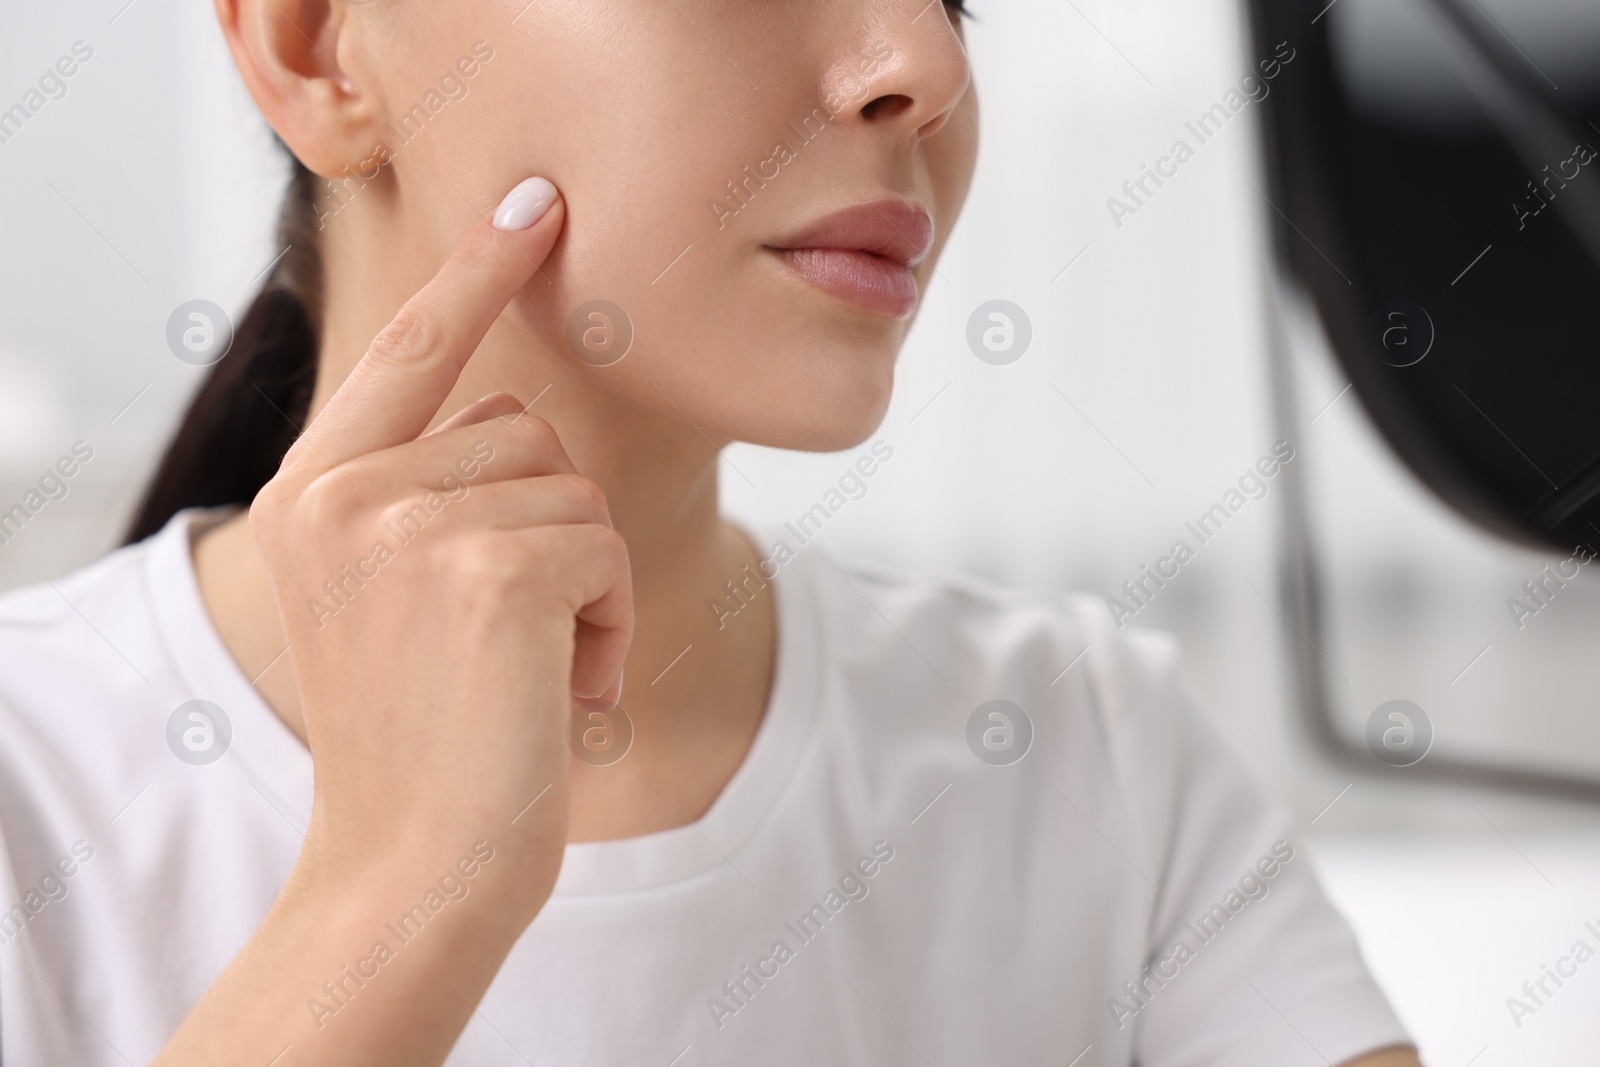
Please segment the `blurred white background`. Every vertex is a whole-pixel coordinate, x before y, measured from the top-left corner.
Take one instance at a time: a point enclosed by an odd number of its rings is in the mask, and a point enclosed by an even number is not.
[[[1227,0],[978,0],[969,38],[984,108],[983,150],[971,198],[905,353],[895,402],[880,434],[896,451],[866,493],[826,526],[820,544],[918,569],[963,569],[1014,584],[1111,594],[1169,547],[1279,436],[1270,419],[1264,347],[1265,215],[1252,104],[1119,227],[1105,204],[1260,60],[1243,41],[1239,10]],[[180,409],[205,372],[174,359],[163,338],[169,312],[191,298],[241,310],[274,254],[270,239],[285,168],[233,71],[206,3],[102,0],[61,5],[9,5],[0,20],[0,107],[8,106],[78,40],[94,57],[0,152],[0,495],[6,507],[77,439],[91,442],[96,456],[58,501],[0,551],[0,588],[62,574],[113,547]],[[1372,963],[1433,1067],[1591,1063],[1600,1041],[1600,969],[1586,969],[1547,1008],[1515,1027],[1504,1002],[1600,919],[1600,810],[1527,798],[1354,779],[1319,762],[1297,727],[1276,576],[1280,489],[1242,510],[1137,620],[1181,635],[1195,687],[1212,719],[1297,820]],[[1290,300],[1301,408],[1288,434],[1310,484],[1333,619],[1325,652],[1338,671],[1336,701],[1353,736],[1380,702],[1405,696],[1432,715],[1442,748],[1600,769],[1600,715],[1595,714],[1600,602],[1588,572],[1519,633],[1504,603],[1555,557],[1510,549],[1462,527],[1383,451],[1309,318]],[[728,508],[762,523],[803,513],[842,472],[848,459],[735,447],[723,469]],[[1021,305],[1033,323],[1031,350],[1008,367],[981,363],[965,342],[968,315],[995,297]]]

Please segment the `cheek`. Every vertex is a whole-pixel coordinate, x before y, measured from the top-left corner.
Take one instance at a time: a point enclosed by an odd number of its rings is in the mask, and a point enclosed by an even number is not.
[[[759,94],[672,7],[631,0],[541,0],[514,27],[489,39],[496,53],[471,82],[468,98],[450,104],[416,145],[412,168],[454,216],[440,220],[441,249],[472,219],[461,193],[487,213],[499,192],[532,174],[547,176],[563,190],[569,214],[562,238],[518,309],[544,345],[569,354],[568,317],[589,301],[605,300],[623,309],[633,330],[633,344],[623,361],[601,372],[608,387],[676,419],[662,395],[709,432],[788,447],[845,448],[868,435],[887,407],[896,352],[906,325],[853,320],[780,278],[759,244],[838,201],[837,159],[821,141],[722,231],[710,203],[727,195],[726,184],[770,157],[791,122],[815,107],[817,87],[791,41],[761,18],[728,29],[720,40],[763,85]],[[949,127],[933,140],[953,145],[928,158],[917,183],[946,230],[966,192],[977,116],[969,105],[964,135]],[[461,31],[440,20],[440,72],[454,60]],[[778,425],[774,412],[793,414],[793,426]]]
[[[568,223],[546,275],[555,286],[550,303],[566,310],[599,298],[621,305],[634,319],[667,326],[688,282],[710,286],[716,257],[714,217],[707,204],[737,172],[749,130],[760,125],[749,112],[751,93],[736,71],[723,62],[683,62],[706,49],[705,41],[667,4],[647,10],[635,4],[586,4],[581,14],[571,6],[544,0],[517,25],[524,30],[499,46],[462,109],[473,109],[442,141],[432,165],[448,173],[477,172],[482,188],[508,188],[531,173],[547,176],[560,187],[567,202]]]

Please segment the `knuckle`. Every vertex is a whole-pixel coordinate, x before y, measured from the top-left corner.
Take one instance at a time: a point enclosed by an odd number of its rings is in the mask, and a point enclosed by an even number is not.
[[[248,509],[248,524],[252,537],[268,557],[279,561],[303,554],[309,546],[319,544],[337,531],[345,529],[359,512],[361,502],[345,477],[336,469],[329,469],[313,476],[278,474],[256,494]]]
[[[476,531],[452,539],[448,547],[441,546],[442,566],[452,583],[477,611],[496,621],[516,614],[517,595],[528,565],[526,555],[513,539],[497,535],[492,531]]]
[[[540,416],[524,415],[519,418],[514,416],[505,418],[510,430],[530,447],[542,452],[557,450],[561,447],[558,435],[551,424]]]
[[[249,518],[252,526],[259,524],[266,525],[275,520],[282,511],[286,494],[284,477],[281,472],[265,483],[252,500],[249,509]]]
[[[610,555],[610,561],[615,568],[623,572],[631,572],[630,557],[626,541],[620,533],[610,526],[599,527],[603,549]]]
[[[571,526],[553,525],[528,528],[508,540],[506,558],[508,565],[500,576],[501,580],[533,594],[538,600],[554,602],[564,598],[561,592],[569,583],[572,553]]]
[[[346,522],[358,504],[348,483],[338,470],[330,469],[313,478],[301,488],[293,503],[294,524],[312,530],[326,530]]]
[[[548,468],[563,452],[559,439],[553,427],[545,419],[524,414],[520,416],[501,416],[497,421],[496,437],[505,443],[508,449],[525,458],[537,467]]]
[[[281,481],[275,477],[259,491],[249,506],[247,520],[253,539],[263,547],[278,545],[280,540],[279,533],[282,523],[283,507]]]
[[[436,554],[442,556],[445,570],[457,584],[475,587],[495,574],[497,566],[491,540],[484,531],[464,531],[450,539],[448,544],[436,547]]]
[[[430,313],[409,303],[374,337],[369,347],[369,353],[384,361],[400,363],[422,362],[442,348],[443,330]]]
[[[581,550],[592,555],[605,569],[626,572],[629,568],[629,558],[626,542],[621,534],[608,524],[592,523],[577,527],[575,532],[580,541]]]
[[[380,510],[378,520],[381,527],[400,531],[408,536],[414,536],[427,526],[434,513],[427,508],[423,496],[406,496],[387,502]]]
[[[575,473],[564,473],[555,476],[561,491],[566,497],[578,505],[583,514],[607,514],[607,500],[601,487],[591,479]]]

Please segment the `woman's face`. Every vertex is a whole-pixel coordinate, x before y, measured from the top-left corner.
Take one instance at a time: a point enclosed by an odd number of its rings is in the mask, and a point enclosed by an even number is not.
[[[605,387],[648,407],[684,416],[710,436],[826,451],[855,445],[876,427],[887,405],[897,351],[969,184],[976,149],[977,114],[956,10],[927,0],[454,0],[450,3],[347,4],[337,59],[382,119],[402,216],[443,259],[465,226],[527,175],[547,176],[564,192],[568,214],[562,241],[518,302],[523,327]],[[626,357],[613,360],[631,328]]]

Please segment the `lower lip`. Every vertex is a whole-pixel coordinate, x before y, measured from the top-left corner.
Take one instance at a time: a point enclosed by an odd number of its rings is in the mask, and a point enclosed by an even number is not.
[[[917,280],[909,268],[896,262],[861,251],[830,248],[802,248],[798,249],[770,249],[787,267],[820,289],[851,305],[867,311],[896,318],[905,318],[915,309],[918,295]]]

